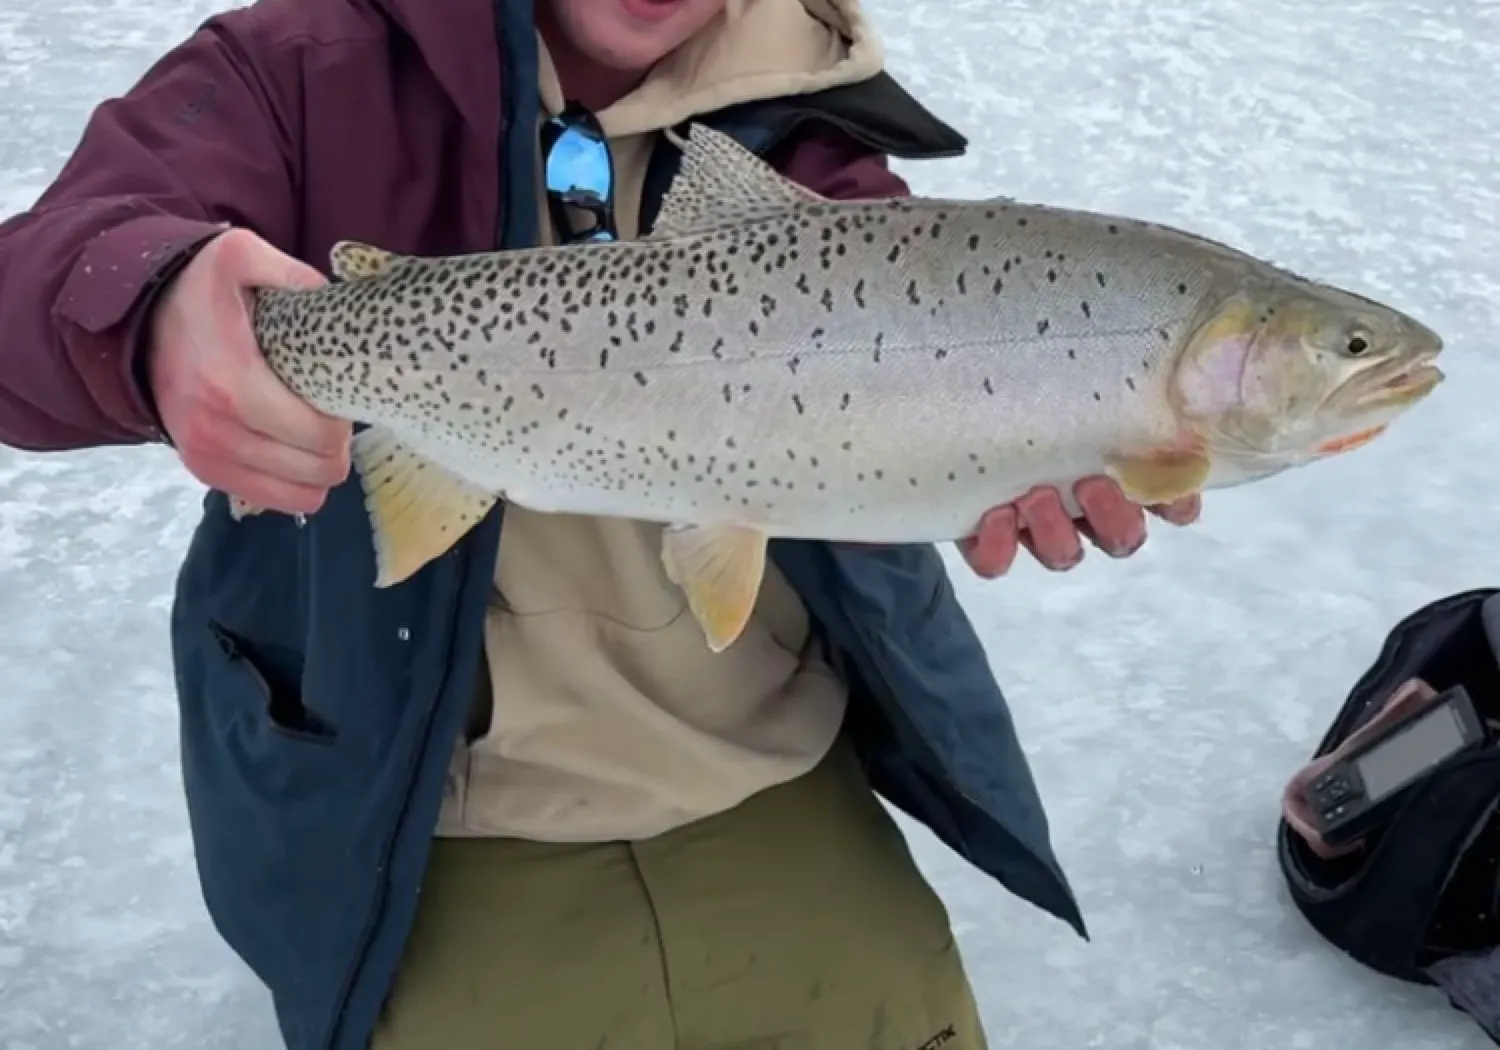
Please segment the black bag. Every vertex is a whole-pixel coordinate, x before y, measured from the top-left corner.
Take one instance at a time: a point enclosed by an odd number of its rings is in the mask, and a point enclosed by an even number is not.
[[[1424,775],[1386,826],[1372,833],[1359,853],[1330,860],[1317,856],[1283,819],[1278,827],[1278,855],[1294,904],[1318,932],[1348,955],[1381,973],[1411,983],[1440,986],[1455,1006],[1472,1016],[1500,1046],[1500,747],[1457,754]],[[1357,683],[1314,757],[1326,755],[1379,711],[1386,698],[1407,680],[1418,676],[1438,691],[1462,684],[1482,719],[1500,721],[1500,589],[1482,589],[1459,594],[1430,604],[1405,619],[1392,632],[1377,660]]]

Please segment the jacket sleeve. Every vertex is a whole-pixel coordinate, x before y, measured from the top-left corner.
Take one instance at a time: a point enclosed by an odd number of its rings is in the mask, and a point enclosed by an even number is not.
[[[871,199],[909,196],[910,189],[903,179],[890,170],[886,155],[873,151],[842,132],[821,130],[797,137],[779,151],[781,155],[768,158],[786,177],[827,198],[842,200]]]
[[[33,208],[0,225],[0,443],[31,450],[60,450],[158,440],[164,438],[143,379],[144,322],[155,294],[207,240],[230,225],[248,228],[275,244],[291,241],[297,212],[289,166],[288,122],[278,118],[255,62],[221,19],[210,22],[155,65],[131,91],[96,108],[72,157]]]

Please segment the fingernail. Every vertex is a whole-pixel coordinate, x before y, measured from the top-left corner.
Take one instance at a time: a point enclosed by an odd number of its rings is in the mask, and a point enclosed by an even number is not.
[[[1084,560],[1085,553],[1080,546],[1075,554],[1068,561],[1056,564],[1053,571],[1068,571],[1074,568]]]

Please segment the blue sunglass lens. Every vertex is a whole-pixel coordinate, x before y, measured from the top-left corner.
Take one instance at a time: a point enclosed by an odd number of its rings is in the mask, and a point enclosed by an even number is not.
[[[608,149],[605,143],[570,126],[564,129],[552,146],[546,159],[545,175],[548,189],[552,192],[565,195],[586,194],[603,201],[609,198],[612,186],[612,171]]]

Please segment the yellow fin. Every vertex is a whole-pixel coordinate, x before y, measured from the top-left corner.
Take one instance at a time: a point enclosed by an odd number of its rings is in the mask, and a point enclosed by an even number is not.
[[[441,555],[484,518],[498,498],[405,447],[395,436],[380,428],[370,428],[355,436],[351,453],[365,494],[365,502],[372,529],[377,565],[376,586],[384,588],[405,580],[430,561]]]
[[[799,207],[827,200],[782,175],[727,134],[693,123],[685,140],[670,131],[666,137],[683,152],[679,170],[664,197],[647,239],[661,239],[698,233],[728,225],[780,215]]]
[[[662,558],[668,577],[684,591],[693,614],[703,630],[711,652],[723,652],[739,637],[749,620],[758,598],[766,564],[767,537],[751,529],[730,525],[672,526],[663,531]]]
[[[381,276],[396,266],[404,257],[360,242],[344,240],[336,243],[330,251],[330,265],[333,275],[340,280],[348,281],[373,278]]]
[[[1109,459],[1110,471],[1128,498],[1142,506],[1168,503],[1200,492],[1212,469],[1210,460],[1200,451],[1163,450],[1138,456],[1116,456]]]

